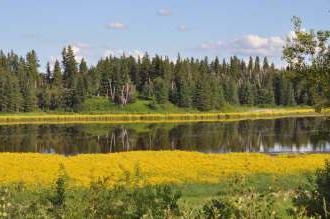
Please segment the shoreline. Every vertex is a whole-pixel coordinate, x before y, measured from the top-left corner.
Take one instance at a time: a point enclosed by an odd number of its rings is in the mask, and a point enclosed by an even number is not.
[[[165,113],[125,114],[124,113],[118,114],[53,114],[27,115],[23,114],[19,115],[0,115],[0,124],[27,124],[60,123],[116,123],[114,124],[123,123],[169,123],[192,122],[219,122],[234,121],[252,119],[270,119],[290,117],[300,117],[305,116],[309,117],[328,116],[330,115],[330,109],[326,109],[321,113],[317,113],[312,109],[266,109],[264,110],[260,110],[241,112],[223,112],[215,113],[217,112],[207,113]]]

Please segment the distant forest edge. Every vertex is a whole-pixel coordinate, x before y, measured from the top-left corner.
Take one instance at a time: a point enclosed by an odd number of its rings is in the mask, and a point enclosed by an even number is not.
[[[107,97],[110,103],[121,105],[130,104],[140,99],[149,100],[150,108],[169,102],[179,107],[194,108],[203,111],[215,109],[220,110],[226,104],[239,105],[282,105],[286,106],[301,105],[311,105],[315,103],[312,89],[302,82],[296,82],[287,77],[289,71],[276,69],[273,64],[269,65],[266,56],[260,64],[260,57],[251,58],[248,64],[236,57],[232,57],[228,63],[224,60],[221,64],[218,58],[209,62],[206,58],[202,60],[194,59],[181,59],[179,56],[176,62],[172,62],[167,58],[156,56],[151,58],[147,55],[137,60],[132,57],[108,57],[100,60],[97,65],[89,68],[84,59],[77,63],[73,50],[70,46],[63,50],[62,64],[56,60],[52,70],[48,63],[46,74],[38,71],[38,59],[35,51],[28,52],[26,58],[20,57],[12,52],[6,55],[0,51],[0,112],[29,112],[38,110],[47,111],[52,110],[79,111],[85,100],[99,96]]]
[[[241,106],[280,106],[315,105],[321,97],[329,97],[330,50],[327,41],[330,35],[329,31],[310,32],[306,32],[301,29],[301,19],[293,18],[295,37],[288,41],[283,53],[284,58],[288,61],[288,67],[284,69],[278,69],[268,61],[267,57],[251,57],[247,63],[235,56],[227,60],[220,60],[216,58],[210,61],[206,56],[204,59],[182,58],[178,56],[176,61],[172,61],[167,57],[158,56],[150,57],[147,53],[142,57],[136,59],[132,56],[108,57],[100,59],[96,65],[89,67],[84,59],[78,61],[71,46],[65,47],[62,52],[62,60],[56,60],[52,67],[48,62],[46,72],[40,72],[38,57],[34,50],[27,53],[25,57],[21,57],[13,52],[6,54],[0,50],[0,112],[11,112],[58,111],[80,112],[89,109],[93,110],[93,104],[104,104],[104,99],[111,105],[125,107],[134,103],[145,103],[149,109],[156,109],[163,105],[184,109],[191,109],[199,111],[220,111],[228,105]],[[308,77],[302,74],[307,72],[315,78]]]

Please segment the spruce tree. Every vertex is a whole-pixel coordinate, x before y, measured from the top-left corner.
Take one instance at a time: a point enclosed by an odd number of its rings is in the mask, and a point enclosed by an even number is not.
[[[51,83],[53,76],[50,68],[50,64],[51,63],[47,62],[46,69],[46,81],[49,85]]]
[[[74,52],[71,46],[69,45],[68,47],[63,49],[62,55],[64,72],[63,74],[64,80],[64,84],[65,88],[69,88],[71,89],[75,87],[76,77],[78,72],[77,63],[75,57]]]
[[[169,93],[168,86],[165,80],[159,77],[157,78],[156,78],[154,83],[155,89],[155,96],[158,103],[163,104],[167,102],[168,101]]]
[[[198,110],[205,111],[212,109],[212,103],[211,90],[209,85],[210,81],[208,77],[205,75],[204,75],[197,81],[196,85],[194,103],[194,105]]]

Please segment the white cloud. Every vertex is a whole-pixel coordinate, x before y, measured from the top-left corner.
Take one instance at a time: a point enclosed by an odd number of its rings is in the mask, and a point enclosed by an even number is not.
[[[125,51],[121,49],[107,49],[106,51],[105,49],[103,56],[106,57],[111,56],[115,57],[119,57],[123,55],[127,56],[131,56],[137,59],[140,57],[141,59],[144,55],[144,52],[143,52],[139,50],[133,50]]]
[[[185,32],[189,30],[190,29],[186,26],[184,25],[180,25],[179,24],[178,29],[180,32]]]
[[[280,56],[282,49],[285,44],[285,40],[282,38],[277,36],[271,37],[264,37],[256,35],[247,35],[236,39],[224,42],[209,42],[201,44],[200,47],[201,49],[214,50],[227,53],[232,55],[253,56],[259,55],[260,56]]]
[[[113,29],[122,30],[127,28],[127,27],[124,23],[118,22],[112,22],[108,24],[107,23],[106,28]]]
[[[85,61],[88,59],[86,58],[89,57],[91,52],[91,46],[89,44],[83,43],[75,43],[73,44],[72,45],[72,49],[74,53],[76,60],[76,61],[80,62],[84,57]]]
[[[157,11],[157,15],[162,16],[171,16],[172,14],[171,10],[167,9],[160,9]]]
[[[75,55],[78,55],[81,49],[80,48],[80,47],[74,45],[73,47],[72,45],[72,49]]]
[[[51,71],[55,70],[54,69],[55,62],[58,61],[60,62],[61,58],[61,56],[51,56],[49,60],[50,68]]]

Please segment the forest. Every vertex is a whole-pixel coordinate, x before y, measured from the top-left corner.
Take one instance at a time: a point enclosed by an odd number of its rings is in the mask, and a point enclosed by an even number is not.
[[[216,110],[220,111],[224,105],[268,106],[275,106],[314,105],[317,95],[320,91],[309,85],[306,80],[298,79],[290,69],[277,69],[267,58],[251,57],[247,62],[235,56],[221,60],[217,57],[211,60],[206,57],[204,59],[182,58],[178,55],[177,60],[173,61],[166,57],[158,56],[150,57],[147,52],[143,57],[136,58],[129,56],[114,57],[110,56],[100,59],[95,66],[89,66],[84,59],[77,61],[72,46],[66,46],[62,52],[62,60],[56,60],[53,64],[47,63],[46,72],[41,72],[37,53],[33,50],[27,53],[25,57],[21,57],[13,52],[6,54],[0,50],[0,112],[68,111],[73,112],[79,112],[84,101],[99,97],[105,97],[110,103],[123,106],[141,100],[147,100],[151,109],[158,104],[171,103],[180,108],[190,108],[202,111]]]

